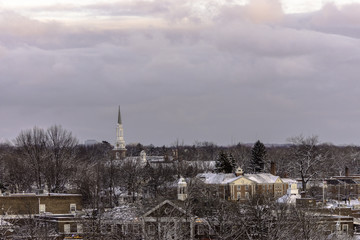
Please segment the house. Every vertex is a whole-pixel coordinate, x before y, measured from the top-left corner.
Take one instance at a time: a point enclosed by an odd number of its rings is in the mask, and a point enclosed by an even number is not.
[[[286,194],[289,186],[289,181],[284,181],[278,176],[273,175],[269,173],[243,174],[241,169],[238,169],[235,174],[213,173],[206,173],[198,174],[197,178],[207,185],[211,186],[210,188],[212,193],[222,198],[235,201],[238,200],[247,200],[250,196],[259,195],[265,195],[270,196],[276,198],[280,197]]]
[[[143,226],[143,232],[145,239],[184,239],[184,237],[187,239],[194,239],[194,229],[195,217],[190,214],[180,207],[169,200],[165,200],[165,201],[161,203],[147,212],[142,216]]]
[[[97,235],[97,238],[105,239],[115,236],[121,239],[145,239],[149,240],[156,239],[194,239],[195,220],[196,218],[186,211],[182,206],[181,201],[174,201],[166,200],[156,205],[151,207],[145,213],[134,205],[125,203],[124,205],[111,209],[106,212],[99,218],[95,219],[89,218],[85,219],[84,236],[91,236],[93,229],[89,229],[94,225],[91,223],[99,223],[102,225],[97,227],[101,230],[101,235]]]
[[[69,194],[47,193],[16,193],[14,194],[6,194],[0,196],[0,202],[1,210],[0,215],[13,215],[46,214],[73,214],[77,212],[82,210],[82,196],[79,194]]]
[[[353,178],[344,176],[336,176],[338,177],[334,177],[325,180],[326,197],[330,199],[345,200],[351,198],[358,198],[360,189],[360,181],[358,180],[354,180]]]
[[[44,193],[40,191],[37,193],[27,193],[5,194],[0,196],[0,204],[1,208],[0,217],[0,221],[11,223],[6,227],[11,229],[7,232],[17,239],[21,239],[25,236],[34,234],[36,237],[41,238],[41,234],[45,234],[54,238],[59,239],[76,234],[82,233],[82,226],[79,222],[78,213],[82,211],[82,196],[79,194]]]

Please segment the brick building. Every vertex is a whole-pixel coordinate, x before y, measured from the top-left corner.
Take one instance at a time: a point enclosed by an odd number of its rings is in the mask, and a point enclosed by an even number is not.
[[[76,214],[82,211],[82,196],[79,194],[65,194],[49,193],[45,194],[25,193],[18,193],[16,194],[6,194],[0,196],[0,203],[1,209],[0,216],[0,220],[9,223],[7,227],[8,229],[7,234],[9,234],[16,239],[21,239],[31,233],[36,235],[36,237],[41,238],[40,234],[45,230],[47,235],[55,239],[63,239],[64,237],[82,233],[82,225]]]
[[[79,194],[60,194],[52,193],[46,194],[24,193],[20,193],[18,194],[12,194],[0,196],[1,215],[12,215],[35,214],[49,213],[54,214],[67,214],[74,213],[82,210],[82,196]]]
[[[206,173],[198,174],[197,177],[199,179],[204,183],[210,187],[208,188],[211,192],[211,194],[215,194],[220,197],[225,199],[232,200],[245,200],[251,196],[258,194],[261,195],[267,195],[273,197],[280,197],[286,194],[288,189],[289,185],[288,181],[284,181],[278,176],[273,175],[269,173],[247,174],[243,174],[239,170],[236,174],[210,173]]]

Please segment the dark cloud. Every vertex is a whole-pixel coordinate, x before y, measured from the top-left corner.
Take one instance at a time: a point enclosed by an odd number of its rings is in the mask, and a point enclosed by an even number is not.
[[[357,124],[360,114],[355,104],[359,101],[360,82],[356,80],[359,74],[360,52],[358,30],[359,5],[338,9],[328,5],[316,13],[285,15],[277,2],[258,0],[247,6],[228,6],[206,5],[209,10],[216,8],[216,13],[204,16],[195,11],[190,2],[158,1],[145,4],[141,0],[117,5],[93,5],[85,8],[108,16],[114,27],[98,25],[67,25],[57,21],[45,22],[24,17],[14,12],[2,12],[0,20],[0,139],[14,139],[20,130],[35,126],[45,127],[55,124],[62,124],[82,140],[91,139],[114,141],[117,105],[121,104],[126,138],[128,142],[152,143],[157,145],[170,144],[178,140],[191,144],[197,141],[211,141],[221,144],[261,140],[270,143],[283,143],[289,137],[301,134],[318,134],[321,140],[341,144],[360,143],[357,137]],[[138,16],[142,20],[132,27],[117,27],[120,22],[129,19],[110,18],[114,15]],[[154,16],[161,20],[158,25],[151,21]]]

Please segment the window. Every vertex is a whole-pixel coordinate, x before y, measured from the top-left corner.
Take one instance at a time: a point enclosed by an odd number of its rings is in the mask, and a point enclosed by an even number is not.
[[[245,192],[245,196],[248,200],[249,198],[249,192]]]
[[[76,211],[76,204],[70,204],[70,211],[71,213],[75,213]]]
[[[39,213],[45,213],[46,211],[46,205],[44,204],[39,204]]]
[[[82,224],[77,224],[77,233],[83,233],[83,228]]]
[[[247,191],[249,190],[249,186],[247,184],[245,187],[246,192]]]
[[[121,232],[124,234],[128,233],[127,232],[127,225],[121,225]]]
[[[116,225],[110,225],[107,230],[108,230],[109,233],[109,229],[111,233],[116,233]],[[109,228],[110,226],[110,230]]]
[[[69,234],[70,232],[70,224],[64,224],[64,232],[65,234]]]
[[[241,186],[239,184],[237,187],[237,190],[241,190]]]
[[[151,235],[155,234],[155,225],[149,225],[148,228],[148,233]]]
[[[343,232],[346,232],[347,234],[348,230],[348,224],[343,224],[342,227]]]
[[[196,226],[198,227],[197,230],[197,235],[204,235],[204,226],[200,225]]]
[[[237,192],[237,199],[240,199],[241,197],[241,193],[239,192]]]
[[[134,234],[139,234],[140,232],[140,226],[139,225],[135,225],[134,224],[133,229]]]

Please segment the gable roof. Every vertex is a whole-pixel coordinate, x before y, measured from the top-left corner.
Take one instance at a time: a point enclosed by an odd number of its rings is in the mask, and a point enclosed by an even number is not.
[[[297,184],[297,181],[295,179],[287,178],[282,178],[280,179],[284,182],[283,183],[293,184]]]
[[[243,174],[245,175],[236,176],[232,173],[228,174],[220,173],[201,173],[196,176],[206,184],[227,184],[232,182],[241,178],[245,178],[257,184],[271,184],[275,183],[278,179],[282,179],[278,176],[276,176],[269,173]]]
[[[229,184],[227,183],[231,183],[239,179],[243,178],[249,180],[249,181],[254,182],[254,181],[250,179],[246,176],[242,175],[229,179],[225,180],[224,183]]]
[[[231,181],[237,178],[233,173],[228,174],[220,173],[200,173],[202,174],[198,174],[197,177],[198,178],[204,182],[206,184],[225,184],[229,181]]]
[[[119,221],[132,221],[138,217],[138,209],[135,205],[125,204],[124,204],[104,212],[103,216],[105,220],[106,219],[110,219],[113,220],[115,219]]]
[[[276,176],[269,173],[258,173],[256,174],[245,174],[245,178],[246,176],[248,179],[253,181],[259,184],[264,184],[275,183],[279,177],[280,176]]]
[[[225,180],[224,182],[226,183],[230,183],[241,178],[244,178],[252,182],[254,182],[258,184],[271,184],[276,182],[279,178],[279,176],[276,176],[269,173],[258,173],[254,174],[246,174],[230,179]]]
[[[162,207],[167,204],[171,205],[173,207],[180,212],[186,215],[188,215],[188,213],[184,210],[176,205],[170,201],[168,200],[166,200],[164,201],[153,208],[151,209],[143,215],[144,218],[149,216],[149,215]]]

